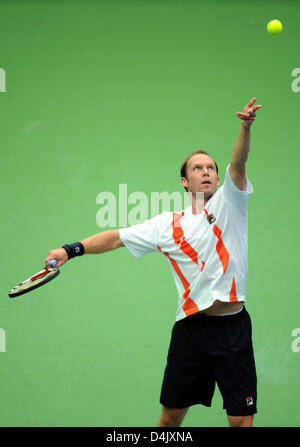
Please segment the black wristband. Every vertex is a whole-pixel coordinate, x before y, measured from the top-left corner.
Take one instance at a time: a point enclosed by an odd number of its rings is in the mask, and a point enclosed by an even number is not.
[[[77,256],[82,256],[84,253],[84,247],[82,243],[81,242],[77,242],[72,244],[67,244],[63,245],[63,247],[66,251],[68,255],[69,260],[70,259]]]

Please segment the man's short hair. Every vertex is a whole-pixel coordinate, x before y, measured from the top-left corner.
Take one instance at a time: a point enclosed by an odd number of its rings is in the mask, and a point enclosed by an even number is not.
[[[218,174],[218,166],[216,162],[210,155],[207,151],[203,150],[200,150],[196,151],[187,156],[186,158],[181,166],[180,171],[181,177],[187,178],[186,177],[186,172],[187,164],[191,157],[197,154],[203,154],[209,156],[213,161],[215,165],[217,174]],[[187,192],[189,190],[185,187],[184,187]]]

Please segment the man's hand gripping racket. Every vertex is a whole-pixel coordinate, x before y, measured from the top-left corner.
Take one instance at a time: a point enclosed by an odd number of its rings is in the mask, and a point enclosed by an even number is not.
[[[48,256],[45,260],[46,265],[43,269],[16,286],[11,289],[9,293],[9,297],[13,298],[31,291],[43,285],[57,277],[60,272],[59,267],[65,263],[68,259],[68,254],[64,248],[58,248],[50,251]]]

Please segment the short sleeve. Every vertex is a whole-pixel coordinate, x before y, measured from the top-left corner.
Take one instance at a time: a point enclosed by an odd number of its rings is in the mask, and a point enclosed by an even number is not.
[[[131,227],[123,228],[119,228],[120,238],[123,243],[130,251],[135,257],[140,257],[144,255],[158,250],[159,239],[161,222],[162,218],[161,215],[159,215],[147,220],[141,224],[133,225]]]
[[[229,164],[226,169],[225,180],[223,186],[224,197],[236,210],[240,214],[245,217],[247,216],[247,210],[248,200],[250,196],[253,192],[253,187],[246,174],[246,190],[240,190],[234,183],[230,175],[229,168]]]

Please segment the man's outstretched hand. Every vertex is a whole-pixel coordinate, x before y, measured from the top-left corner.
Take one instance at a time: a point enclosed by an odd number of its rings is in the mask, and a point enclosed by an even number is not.
[[[262,107],[261,105],[254,105],[255,101],[256,101],[256,97],[253,97],[249,102],[244,108],[242,112],[237,112],[236,115],[241,119],[244,124],[245,127],[250,127],[253,122],[254,122],[256,115],[255,111]]]
[[[57,249],[50,250],[47,257],[44,262],[45,262],[46,265],[51,259],[56,259],[58,262],[56,266],[56,268],[58,268],[67,262],[69,258],[68,259],[68,255],[65,249],[63,248],[55,248]]]

